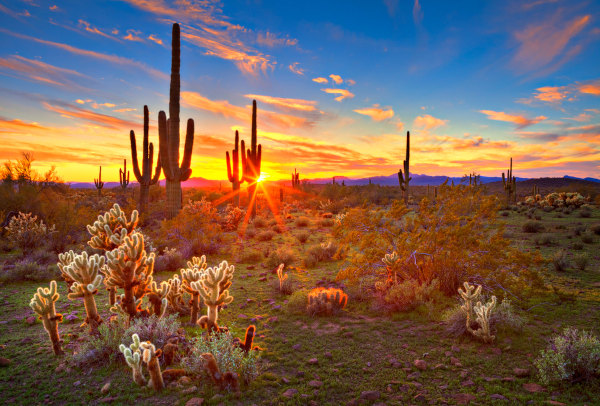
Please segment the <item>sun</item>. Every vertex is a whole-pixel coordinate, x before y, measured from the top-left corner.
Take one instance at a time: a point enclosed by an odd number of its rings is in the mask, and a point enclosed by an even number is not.
[[[257,182],[262,182],[266,180],[266,179],[270,177],[269,176],[267,173],[263,172],[261,172],[259,178],[258,177]]]

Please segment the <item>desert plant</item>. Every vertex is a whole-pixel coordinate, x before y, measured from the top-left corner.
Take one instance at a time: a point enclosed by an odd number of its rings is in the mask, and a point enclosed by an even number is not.
[[[555,271],[559,272],[563,272],[567,270],[569,266],[569,262],[567,256],[567,254],[565,250],[562,249],[555,252],[552,258],[552,261]]]
[[[380,292],[382,304],[385,310],[393,312],[400,311],[411,311],[419,306],[437,301],[440,295],[438,281],[434,280],[429,283],[422,284],[418,281],[414,279],[408,279],[399,283],[393,284],[388,288]]]
[[[246,211],[238,207],[229,204],[226,206],[223,227],[224,231],[233,231],[237,230],[240,223],[244,218]]]
[[[182,285],[180,286],[191,295],[190,308],[190,315],[191,313],[190,323],[195,324],[198,319],[198,313],[200,306],[199,300],[200,298],[201,285],[195,284],[193,283],[200,281],[203,277],[207,267],[206,258],[204,255],[201,257],[193,257],[192,260],[187,262],[187,269],[180,269]]]
[[[257,145],[257,107],[256,100],[253,100],[252,113],[251,136],[251,148],[246,151],[244,140],[241,141],[242,157],[243,179],[245,181],[249,184],[248,188],[249,194],[249,205],[248,209],[252,218],[255,218],[257,205],[256,192],[257,183],[259,180],[261,172],[261,154],[262,148],[260,144]]]
[[[234,204],[235,208],[239,206],[239,195],[240,185],[243,181],[243,174],[240,174],[239,167],[239,163],[240,159],[239,154],[239,134],[236,129],[235,136],[235,147],[232,151],[231,162],[230,160],[229,151],[226,151],[226,158],[228,178],[232,185]]]
[[[128,348],[122,343],[119,348],[123,354],[126,361],[128,365],[132,370],[132,374],[134,382],[143,387],[146,383],[146,380],[143,374],[142,367],[142,355],[140,351],[140,347],[141,343],[138,335],[136,334],[131,335],[132,343]]]
[[[589,262],[589,256],[585,253],[581,253],[583,254],[575,255],[574,260],[575,264],[579,270],[584,271],[586,268]]]
[[[126,163],[126,159],[124,159],[124,167],[123,169],[119,168],[119,181],[121,188],[122,188],[124,192],[129,183],[130,176],[130,172],[127,169]]]
[[[172,53],[169,110],[169,116],[168,121],[164,111],[159,112],[158,120],[160,155],[161,163],[166,180],[167,208],[168,216],[172,218],[176,217],[182,207],[182,195],[181,182],[188,180],[192,172],[191,167],[191,162],[194,137],[194,123],[193,119],[188,119],[185,142],[183,160],[179,164],[180,152],[180,52],[180,25],[174,22],[172,30]]]
[[[581,240],[583,243],[590,244],[594,243],[594,238],[593,234],[589,233],[586,233],[581,236]]]
[[[281,246],[274,251],[270,253],[266,261],[267,266],[272,269],[283,263],[286,266],[290,265],[295,262],[296,256],[293,249],[283,246]]]
[[[499,330],[520,332],[525,324],[525,320],[515,309],[509,299],[504,298],[501,303],[497,305],[489,320],[489,327],[491,332],[494,333]],[[466,322],[467,316],[461,305],[456,305],[448,310],[442,317],[446,323],[446,328],[448,333],[454,336],[461,336],[469,333],[466,327]],[[488,301],[482,297],[482,301]]]
[[[149,113],[148,106],[144,105],[143,111],[144,116],[143,129],[142,164],[141,171],[138,160],[135,134],[133,130],[130,131],[130,139],[132,159],[134,174],[140,186],[140,194],[138,202],[138,209],[140,213],[146,213],[148,208],[149,194],[149,187],[157,183],[161,172],[161,162],[160,155],[158,156],[156,166],[152,176],[154,157],[154,148],[153,143],[148,143],[149,131]]]
[[[39,316],[43,323],[44,328],[48,334],[52,343],[53,349],[55,355],[62,355],[64,353],[61,347],[61,342],[58,331],[58,324],[63,319],[62,314],[56,314],[55,305],[60,296],[57,291],[57,286],[56,281],[50,281],[50,288],[45,288],[39,287],[30,302],[30,306],[35,313]]]
[[[157,350],[155,346],[150,341],[146,341],[139,344],[139,348],[142,353],[142,359],[146,365],[150,376],[150,383],[153,387],[155,391],[161,391],[164,387],[164,383],[160,366],[158,359],[162,354],[162,350],[160,349]]]
[[[17,247],[24,249],[28,249],[38,247],[43,244],[50,234],[54,232],[55,228],[54,225],[49,227],[41,220],[38,221],[38,217],[28,213],[19,212],[18,215],[11,218],[8,224],[5,228],[8,240]]]
[[[544,228],[543,224],[537,221],[526,221],[522,226],[522,228],[523,232],[530,233],[536,233],[544,230]]]
[[[308,240],[310,236],[310,234],[309,233],[305,231],[302,231],[297,234],[296,235],[296,239],[302,244],[306,243]]]
[[[169,289],[166,297],[170,311],[183,315],[188,314],[190,310],[189,306],[187,306],[183,297],[185,291],[182,287],[181,279],[180,281],[179,276],[177,274],[168,280],[169,285]]]
[[[409,192],[409,183],[412,179],[409,174],[410,158],[410,133],[411,132],[407,131],[406,144],[406,155],[405,159],[403,163],[404,169],[404,175],[401,168],[398,173],[399,184],[404,195],[404,201],[406,205],[408,204]]]
[[[597,225],[593,225],[590,229],[594,234],[599,235],[600,235],[600,224],[595,224]]]
[[[311,315],[330,315],[339,313],[347,304],[348,296],[341,289],[333,288],[323,288],[319,287],[311,290],[308,294],[308,301],[307,312]]]
[[[227,264],[227,261],[222,261],[218,267],[211,267],[207,268],[201,280],[192,283],[192,288],[198,291],[203,299],[204,303],[207,307],[207,315],[198,319],[197,324],[203,328],[207,328],[208,332],[219,332],[218,319],[218,311],[219,307],[230,303],[235,299],[229,293],[228,289],[231,285],[235,266]]]
[[[534,240],[537,245],[541,245],[548,246],[555,245],[557,242],[556,238],[551,234],[545,233],[547,234],[542,234],[534,238]]]
[[[255,228],[265,228],[267,225],[267,221],[265,218],[261,217],[258,217],[254,218],[253,222],[252,222]]]
[[[295,221],[295,225],[298,227],[307,227],[310,225],[310,221],[307,217],[301,216],[302,217],[298,217]]]
[[[266,230],[261,232],[256,235],[256,239],[259,241],[269,241],[273,239],[273,238],[276,234],[274,231],[270,230]]]
[[[8,282],[31,281],[41,282],[42,281],[48,281],[60,277],[60,273],[58,269],[55,265],[43,266],[31,259],[27,258],[16,262],[12,267],[5,267],[0,274],[0,281]]]
[[[100,197],[102,194],[102,189],[104,185],[104,182],[102,181],[101,174],[101,165],[99,168],[99,177],[94,179],[94,184],[96,188],[98,191],[98,196]]]
[[[163,251],[162,255],[156,256],[155,263],[155,272],[161,272],[166,271],[173,272],[185,265],[185,262],[181,253],[177,248],[170,248],[166,247]]]
[[[490,319],[493,311],[496,305],[496,297],[492,296],[491,301],[484,304],[480,302],[482,285],[476,287],[465,281],[463,290],[459,288],[458,292],[463,301],[461,308],[466,316],[465,324],[466,330],[476,337],[487,343],[493,342],[495,338],[491,333]],[[472,326],[476,323],[478,328],[474,329]],[[473,303],[477,300],[475,306]]]
[[[159,285],[153,280],[149,286],[149,290],[147,296],[149,301],[151,305],[152,314],[160,318],[164,316],[167,309],[168,303],[167,295],[170,289],[170,285],[167,281],[162,281]]]
[[[560,334],[553,337],[546,349],[541,351],[539,356],[534,363],[538,371],[541,382],[545,384],[561,381],[577,382],[586,380],[600,373],[600,341],[591,333],[568,327]]]

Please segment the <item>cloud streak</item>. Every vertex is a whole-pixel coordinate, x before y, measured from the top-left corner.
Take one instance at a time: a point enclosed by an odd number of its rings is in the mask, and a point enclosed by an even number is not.
[[[448,120],[439,119],[428,114],[416,117],[413,123],[414,126],[428,130],[443,126],[447,124]]]
[[[539,116],[535,118],[531,119],[521,115],[510,114],[503,112],[499,112],[488,110],[480,110],[479,112],[486,115],[488,119],[498,121],[513,123],[517,129],[521,129],[538,123],[542,121],[548,118],[544,116]]]
[[[340,102],[347,98],[354,98],[355,95],[351,92],[345,89],[325,88],[321,90],[329,94],[339,94],[339,96],[334,99],[339,102]]]
[[[352,110],[359,114],[369,116],[374,121],[379,122],[393,117],[394,113],[393,109],[389,108],[385,109],[380,107],[379,104],[376,104],[371,107],[367,108]]]

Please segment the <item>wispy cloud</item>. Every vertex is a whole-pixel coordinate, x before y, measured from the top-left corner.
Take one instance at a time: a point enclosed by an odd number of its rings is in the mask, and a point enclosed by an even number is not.
[[[61,49],[74,54],[93,58],[120,65],[122,66],[131,67],[142,70],[151,75],[164,80],[168,78],[166,74],[141,62],[119,56],[106,54],[74,47],[70,45],[41,39],[18,33],[13,32],[3,28],[0,28],[0,32],[19,38],[30,40],[36,42]]]
[[[148,36],[148,38],[149,40],[154,42],[159,45],[164,45],[163,41],[155,35],[153,34],[152,34]]]
[[[141,31],[132,29],[128,29],[127,31],[127,35],[122,38],[125,40],[136,42],[144,42],[144,39],[140,37]]]
[[[14,119],[10,120],[0,116],[0,133],[12,132],[16,132],[21,133],[28,132],[32,130],[44,130],[48,128],[36,122],[25,122],[19,119]]]
[[[596,96],[600,96],[600,80],[597,80],[593,82],[586,83],[579,85],[578,89],[580,93],[593,95]]]
[[[312,81],[313,81],[320,84],[326,84],[328,83],[328,79],[323,77],[316,77],[318,78],[313,78]]]
[[[418,116],[415,119],[413,123],[414,126],[428,130],[443,126],[447,124],[448,120],[440,119],[427,114],[426,115]]]
[[[563,21],[560,9],[553,17],[539,23],[530,24],[522,30],[513,33],[519,44],[518,50],[513,59],[513,65],[522,72],[531,72],[546,68],[552,63],[555,70],[581,51],[581,47],[570,42],[588,25],[591,19],[591,15],[584,15],[568,21]]]
[[[84,20],[80,19],[78,20],[79,26],[83,26],[86,32],[88,32],[102,36],[109,39],[119,41],[119,39],[112,36],[100,30],[96,27],[92,27],[91,24]]]
[[[354,98],[355,95],[349,91],[345,89],[326,88],[324,89],[320,89],[323,91],[330,94],[339,94],[339,96],[334,99],[339,102],[340,102],[347,98]]]
[[[419,0],[415,0],[414,2],[413,9],[413,20],[416,26],[420,26],[423,20],[424,14],[422,10],[420,5]]]
[[[552,103],[559,103],[566,99],[570,92],[566,86],[558,87],[547,86],[536,89],[536,92],[533,97],[541,101]]]
[[[332,74],[329,75],[329,76],[332,80],[334,83],[338,85],[343,83],[343,80],[340,75]]]
[[[48,110],[58,113],[64,117],[77,119],[89,123],[99,125],[103,127],[119,130],[126,130],[139,127],[139,123],[132,122],[108,115],[99,113],[86,109],[72,105],[68,103],[57,103],[53,104],[45,101],[41,103]]]
[[[368,108],[358,109],[352,110],[357,113],[368,116],[372,118],[372,120],[377,121],[377,122],[392,118],[394,116],[394,112],[392,108],[381,108],[378,103],[373,105],[373,106]]]
[[[488,110],[480,110],[480,114],[481,113],[485,114],[489,119],[493,120],[513,123],[517,129],[521,129],[535,124],[547,119],[547,117],[543,116],[539,116],[535,118],[531,119],[526,117],[522,115],[510,114],[503,112],[499,112]]]
[[[279,46],[293,46],[297,45],[298,41],[297,39],[293,39],[285,37],[280,37],[277,35],[268,31],[265,33],[258,33],[256,40],[256,42],[260,45],[266,46],[272,48]]]
[[[285,110],[293,110],[305,112],[313,112],[317,111],[317,102],[310,100],[288,98],[284,98],[262,95],[248,94],[243,97],[252,99],[281,108]]]
[[[16,55],[5,58],[0,58],[0,69],[3,73],[13,77],[23,78],[28,80],[42,83],[48,85],[64,88],[67,90],[88,90],[72,80],[75,78],[90,78],[74,70],[54,66],[38,60],[29,59],[21,56]]]
[[[295,62],[289,65],[289,67],[290,71],[298,75],[304,75],[304,71],[303,69],[299,67],[299,62]]]
[[[352,86],[356,84],[356,81],[352,79],[347,79],[346,82],[349,86]]]

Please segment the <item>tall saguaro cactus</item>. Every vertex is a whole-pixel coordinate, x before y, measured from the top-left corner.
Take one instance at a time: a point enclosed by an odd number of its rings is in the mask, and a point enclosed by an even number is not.
[[[124,160],[124,167],[123,169],[119,168],[119,182],[122,189],[125,190],[127,187],[129,183],[130,175],[129,171],[127,171],[126,160],[125,158]]]
[[[172,34],[172,56],[169,109],[169,117],[168,121],[164,111],[159,112],[159,130],[160,158],[166,180],[166,188],[168,212],[168,217],[175,217],[182,208],[182,193],[181,182],[188,180],[192,172],[191,167],[191,159],[194,137],[194,123],[193,119],[188,119],[183,159],[180,166],[179,161],[180,133],[179,129],[180,121],[180,31],[179,24],[174,23]]]
[[[104,185],[104,182],[102,182],[101,175],[101,165],[99,168],[99,177],[94,179],[94,184],[98,191],[98,195],[101,196],[101,191]]]
[[[408,204],[409,188],[409,183],[411,179],[409,170],[410,156],[410,133],[411,132],[407,131],[406,148],[406,157],[403,163],[404,169],[404,175],[401,168],[398,173],[399,183],[404,195],[405,204]]]
[[[232,189],[234,193],[234,205],[239,208],[239,195],[240,185],[243,181],[243,179],[240,175],[239,170],[239,134],[236,129],[235,136],[235,147],[232,151],[231,162],[230,161],[229,151],[226,151],[226,158],[228,178],[232,185]]]
[[[295,168],[293,173],[292,174],[292,188],[296,189],[299,188],[300,184],[299,174]]]
[[[260,176],[261,168],[261,145],[257,143],[257,107],[256,100],[253,100],[252,116],[251,148],[246,151],[244,141],[241,142],[242,154],[243,180],[249,183],[249,189],[250,202],[254,201],[253,207],[249,208],[253,219],[256,215],[256,192],[257,182]]]
[[[507,199],[507,205],[510,205],[511,201],[516,202],[516,178],[513,174],[512,167],[512,156],[510,159],[510,166],[508,171],[506,177],[504,171],[502,174],[502,178],[504,189],[506,193]]]
[[[132,158],[132,162],[134,174],[140,186],[140,195],[138,205],[138,210],[141,214],[147,211],[149,196],[149,187],[157,183],[161,172],[161,160],[159,155],[154,171],[154,175],[151,177],[154,154],[154,149],[153,144],[148,142],[149,130],[149,111],[146,104],[144,107],[144,116],[142,160],[142,167],[140,172],[137,154],[136,139],[134,131],[130,130],[130,138]]]

